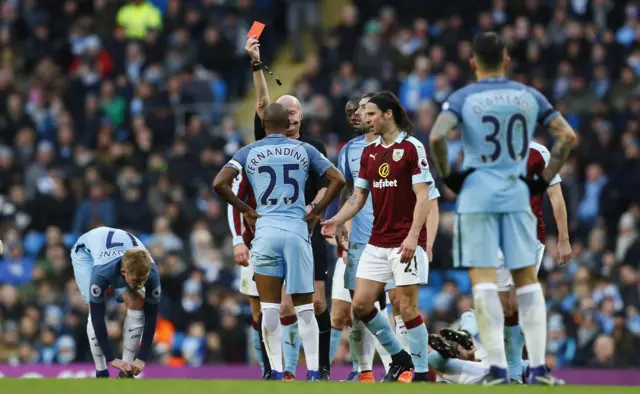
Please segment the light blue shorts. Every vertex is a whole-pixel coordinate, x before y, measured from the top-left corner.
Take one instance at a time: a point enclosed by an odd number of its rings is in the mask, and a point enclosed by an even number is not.
[[[280,277],[285,279],[286,294],[305,294],[314,292],[314,264],[311,243],[308,234],[302,235],[281,229],[269,227],[264,227],[257,230],[251,245],[251,254],[250,259],[256,274]]]
[[[344,276],[344,286],[348,289],[354,291],[355,287],[356,276],[358,265],[365,248],[367,244],[354,243],[350,243],[348,253],[346,266]],[[395,283],[391,282],[385,286],[385,292],[395,288]]]
[[[536,253],[539,243],[536,237],[536,219],[532,212],[525,212],[497,213],[465,213],[457,215],[454,230],[454,265],[459,268],[490,268],[499,266],[497,257],[500,248],[504,255],[504,267],[510,270],[522,268],[537,264]]]

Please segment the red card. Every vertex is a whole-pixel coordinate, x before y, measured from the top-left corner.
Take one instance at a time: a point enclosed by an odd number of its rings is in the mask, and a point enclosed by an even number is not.
[[[247,39],[251,37],[257,40],[260,36],[265,28],[265,24],[261,23],[255,20],[252,26],[247,35]]]

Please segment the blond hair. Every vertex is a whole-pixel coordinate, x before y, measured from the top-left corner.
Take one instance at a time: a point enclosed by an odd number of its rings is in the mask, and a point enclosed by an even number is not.
[[[149,252],[143,248],[133,248],[126,251],[122,259],[122,267],[127,274],[130,274],[136,277],[145,277],[150,273],[152,261]]]

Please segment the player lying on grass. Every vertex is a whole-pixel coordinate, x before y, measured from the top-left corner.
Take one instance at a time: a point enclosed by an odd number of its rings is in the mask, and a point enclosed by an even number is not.
[[[132,377],[139,374],[145,367],[154,337],[161,292],[160,278],[158,270],[149,253],[140,240],[128,232],[118,229],[106,227],[99,227],[88,232],[81,236],[71,250],[71,259],[77,284],[85,302],[89,304],[89,316],[87,326],[87,333],[93,358],[96,365],[96,377],[109,377],[107,364],[120,370],[119,377]],[[123,355],[122,360],[116,358],[111,351],[105,320],[105,295],[108,288],[114,289],[120,302],[124,302],[128,309],[123,328]],[[138,358],[134,360],[140,337],[143,336]]]
[[[429,353],[429,367],[446,382],[458,384],[481,384],[489,372],[490,366],[487,360],[487,352],[480,342],[475,312],[468,311],[462,314],[460,321],[460,330],[443,329],[439,335],[435,334],[429,334],[429,346],[434,350]],[[522,359],[519,367],[523,370],[519,373],[525,377],[529,375],[529,368],[528,361]],[[558,380],[557,384],[564,384],[562,380]]]
[[[284,137],[289,125],[289,112],[283,105],[274,102],[265,109],[263,120],[267,136],[239,150],[229,162],[217,175],[214,181],[214,189],[223,199],[243,213],[255,235],[252,246],[250,259],[255,271],[255,278],[262,309],[262,332],[274,380],[283,380],[282,349],[282,330],[280,319],[281,289],[284,281],[287,294],[291,295],[297,315],[300,333],[307,364],[307,379],[314,381],[322,379],[319,367],[319,328],[313,312],[314,274],[314,265],[311,247],[310,232],[318,217],[344,185],[344,178],[331,163],[317,149],[306,143]],[[305,213],[304,189],[310,170],[321,176],[326,175],[330,183],[325,195],[309,214]],[[244,169],[257,198],[257,213],[234,194],[230,186],[233,181]]]

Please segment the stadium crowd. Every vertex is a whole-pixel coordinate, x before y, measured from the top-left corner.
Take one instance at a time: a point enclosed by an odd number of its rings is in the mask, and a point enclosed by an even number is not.
[[[99,225],[117,226],[135,233],[149,249],[162,275],[163,297],[152,361],[170,365],[249,362],[252,356],[247,336],[251,317],[245,298],[237,293],[238,277],[233,261],[225,207],[210,191],[211,181],[223,164],[253,133],[239,130],[230,114],[234,104],[246,94],[250,76],[249,60],[243,50],[246,33],[254,18],[273,26],[288,26],[291,37],[296,37],[305,8],[318,7],[318,0],[288,0],[286,10],[273,0],[40,0],[6,0],[0,8],[0,232],[5,254],[0,261],[0,363],[66,363],[91,360],[85,330],[87,309],[75,285],[68,249],[82,232]],[[439,107],[449,93],[470,81],[470,39],[476,31],[502,31],[510,46],[512,78],[532,85],[550,99],[579,133],[579,145],[561,172],[574,258],[567,267],[555,264],[555,223],[548,203],[545,212],[548,235],[542,273],[549,309],[548,357],[550,365],[604,368],[639,366],[640,334],[640,42],[640,4],[636,1],[590,0],[457,0],[446,3],[406,1],[359,0],[343,9],[339,27],[324,32],[307,20],[320,49],[305,56],[305,72],[294,82],[293,94],[301,100],[304,112],[303,133],[325,142],[334,161],[342,144],[353,136],[344,116],[344,105],[351,95],[384,89],[396,92],[413,119],[417,137],[425,143]],[[456,321],[461,312],[473,306],[466,272],[452,270],[451,255],[454,195],[439,182],[441,219],[428,286],[422,287],[419,306],[432,333]],[[124,306],[110,303],[108,331],[114,348],[119,350]],[[261,36],[262,60],[268,64],[285,32],[275,28]],[[448,147],[453,166],[461,164],[461,143],[453,135]],[[348,362],[346,338],[336,357],[337,362]],[[535,138],[550,147],[551,138],[540,129]],[[296,41],[293,62],[303,57]]]

